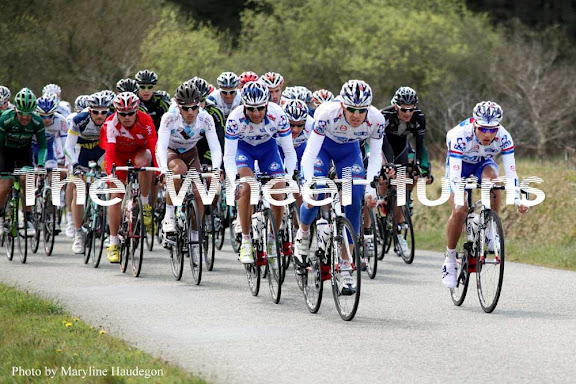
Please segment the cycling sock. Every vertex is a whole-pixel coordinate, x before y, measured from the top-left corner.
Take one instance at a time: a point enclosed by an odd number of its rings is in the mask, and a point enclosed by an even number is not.
[[[111,234],[110,239],[110,245],[119,245],[119,240],[118,236],[112,236]]]
[[[145,205],[149,204],[149,196],[141,196],[142,204]]]
[[[175,209],[174,205],[166,204],[166,211],[165,218],[173,218],[175,215]]]
[[[455,262],[456,258],[456,250],[454,249],[449,249],[447,246],[446,258],[447,262],[449,260],[453,262]]]
[[[76,234],[82,233],[83,229],[82,231],[82,227],[74,229],[76,230]]]
[[[244,241],[248,242],[251,242],[251,236],[250,234],[246,235],[243,234],[242,239],[244,243]]]
[[[70,211],[68,214],[67,212],[67,223],[72,223],[73,221],[73,215]]]
[[[309,237],[310,235],[310,230],[304,231],[304,230],[300,228],[299,231],[300,231],[302,236],[305,237]]]

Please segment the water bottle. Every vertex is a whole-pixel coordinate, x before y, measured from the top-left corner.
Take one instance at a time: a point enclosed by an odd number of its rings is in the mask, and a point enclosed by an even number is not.
[[[474,234],[478,227],[479,221],[479,215],[473,212],[468,215],[467,224],[467,238],[470,243],[474,240]]]
[[[322,218],[323,219],[318,219],[316,223],[317,233],[317,238],[318,244],[320,248],[325,249],[327,248],[327,244],[330,238],[330,235],[331,227],[327,220]]]

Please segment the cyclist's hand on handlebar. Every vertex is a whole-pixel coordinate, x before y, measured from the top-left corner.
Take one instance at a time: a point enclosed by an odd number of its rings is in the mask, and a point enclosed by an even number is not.
[[[75,176],[79,176],[84,173],[79,163],[75,163],[73,166],[73,175]]]
[[[371,209],[375,207],[376,207],[378,201],[377,198],[376,198],[371,195],[367,194],[365,199],[367,208]]]
[[[385,170],[387,178],[394,178],[396,174],[396,172],[395,168],[388,165],[386,165],[385,168]]]

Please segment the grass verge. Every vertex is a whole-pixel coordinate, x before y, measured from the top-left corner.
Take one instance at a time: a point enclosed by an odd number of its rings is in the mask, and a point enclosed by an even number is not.
[[[0,383],[42,383],[46,382],[61,383],[141,383],[206,383],[182,369],[132,347],[124,341],[110,336],[103,330],[91,326],[65,312],[57,302],[43,299],[36,295],[0,284]]]

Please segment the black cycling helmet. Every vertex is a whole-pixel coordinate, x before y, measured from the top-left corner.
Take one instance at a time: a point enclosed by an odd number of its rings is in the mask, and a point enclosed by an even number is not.
[[[147,70],[140,70],[135,76],[135,78],[138,84],[149,84],[156,85],[158,81],[158,77],[157,76],[153,71]]]
[[[197,89],[195,85],[187,81],[178,87],[175,94],[175,98],[176,102],[180,105],[184,105],[194,103],[198,103],[202,100],[202,96],[198,89]]]
[[[196,76],[189,80],[188,81],[189,83],[194,85],[201,95],[201,98],[204,99],[209,95],[209,86],[206,80]]]
[[[413,89],[406,86],[402,86],[396,91],[392,100],[392,104],[401,105],[416,105],[418,102],[418,97],[417,92]]]
[[[133,79],[125,78],[127,79],[122,79],[117,82],[116,87],[116,88],[119,93],[126,92],[138,93],[138,89],[139,90],[137,81]]]

